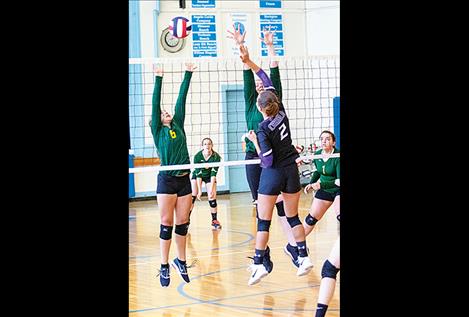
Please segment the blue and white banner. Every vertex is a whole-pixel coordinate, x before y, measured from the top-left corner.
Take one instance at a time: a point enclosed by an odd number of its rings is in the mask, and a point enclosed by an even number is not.
[[[260,0],[259,3],[260,8],[281,8],[281,0]]]
[[[215,20],[215,15],[192,15],[192,33],[193,57],[217,57],[216,27]]]
[[[192,8],[215,8],[215,0],[192,0]]]
[[[269,30],[275,32],[273,42],[274,46],[277,56],[285,56],[284,45],[283,27],[282,16],[281,14],[260,14],[260,37],[263,37],[263,30]],[[268,51],[266,46],[262,41],[261,48],[261,56],[268,56]]]

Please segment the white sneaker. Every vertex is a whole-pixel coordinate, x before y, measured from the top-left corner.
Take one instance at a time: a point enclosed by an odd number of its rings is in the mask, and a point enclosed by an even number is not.
[[[259,283],[261,279],[267,275],[269,273],[268,272],[263,264],[251,264],[248,268],[248,270],[252,272],[252,273],[248,282],[248,285],[253,285]]]
[[[299,268],[298,266],[297,276],[301,276],[305,275],[309,273],[313,267],[313,265],[309,258],[310,257],[302,257],[298,256],[298,260]]]

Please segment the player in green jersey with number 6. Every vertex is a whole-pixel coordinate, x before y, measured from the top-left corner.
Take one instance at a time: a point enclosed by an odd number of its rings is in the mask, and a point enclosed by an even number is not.
[[[186,239],[189,223],[189,214],[191,206],[191,193],[190,172],[190,169],[159,171],[157,185],[157,199],[161,216],[160,232],[161,268],[159,273],[161,286],[166,287],[170,284],[170,271],[168,259],[172,238],[172,233],[175,214],[175,237],[177,249],[177,257],[170,262],[172,266],[186,283],[190,282],[187,271],[186,256]],[[174,117],[166,110],[161,108],[161,93],[163,74],[163,69],[154,65],[155,83],[152,102],[152,114],[150,125],[154,141],[162,166],[186,164],[190,164],[184,127],[186,99],[193,71],[197,68],[191,63],[186,63],[186,69],[174,110]]]

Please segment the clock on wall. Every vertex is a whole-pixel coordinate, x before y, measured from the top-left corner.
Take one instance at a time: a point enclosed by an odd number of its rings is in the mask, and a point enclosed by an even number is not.
[[[172,35],[169,29],[170,28],[166,28],[162,31],[161,35],[160,40],[163,49],[171,53],[175,53],[183,49],[184,48],[186,39],[184,38],[177,38]]]

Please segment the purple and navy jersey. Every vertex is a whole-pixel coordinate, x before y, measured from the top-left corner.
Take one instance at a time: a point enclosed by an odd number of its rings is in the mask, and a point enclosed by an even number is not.
[[[261,161],[261,167],[267,168],[271,167],[275,168],[282,167],[295,163],[295,161],[299,156],[299,155],[292,143],[288,117],[286,116],[284,107],[281,103],[280,112],[273,118],[268,118],[260,123],[257,135],[258,141],[261,151],[260,155]]]
[[[299,155],[292,143],[288,117],[287,116],[282,102],[279,103],[279,112],[275,117],[266,119],[259,124],[259,128],[257,132],[257,137],[261,152],[259,155],[261,160],[261,167],[266,168],[271,167],[275,168],[287,166],[295,162]],[[270,79],[261,68],[257,73],[257,75],[262,81],[265,89],[273,92],[277,94]]]

